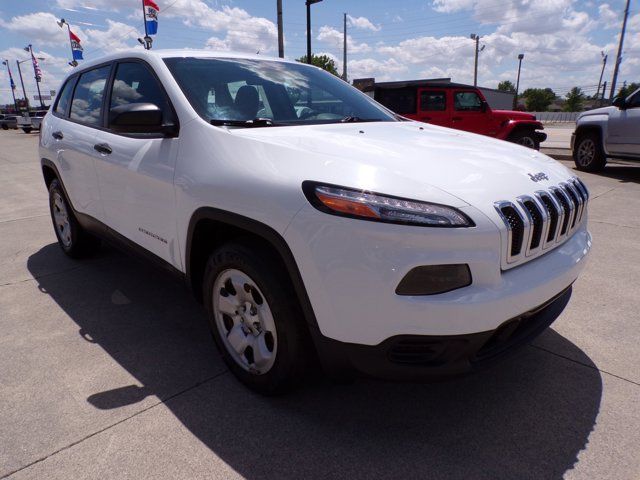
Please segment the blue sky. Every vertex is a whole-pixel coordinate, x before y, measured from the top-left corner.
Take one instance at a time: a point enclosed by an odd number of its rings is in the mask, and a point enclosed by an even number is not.
[[[341,69],[342,60],[342,13],[349,13],[350,54],[348,62],[349,78],[372,76],[380,80],[450,77],[459,82],[472,83],[474,42],[468,38],[470,33],[481,34],[484,47],[479,60],[479,84],[495,88],[500,80],[515,80],[518,53],[525,53],[521,87],[550,87],[562,96],[573,86],[580,86],[589,94],[595,93],[601,68],[601,50],[609,55],[604,80],[611,79],[625,0],[609,0],[605,2],[570,0],[362,0],[325,0],[312,6],[313,51],[333,56]],[[15,60],[28,58],[22,47],[31,42],[38,56],[47,58],[41,63],[44,76],[42,85],[43,91],[56,90],[66,71],[70,55],[67,35],[55,22],[61,17],[67,19],[82,40],[87,60],[119,49],[140,48],[136,39],[143,31],[140,0],[3,0],[0,4],[0,58],[9,59],[18,86]],[[157,0],[160,7],[159,34],[155,37],[154,48],[204,48],[277,55],[276,0]],[[304,0],[284,0],[285,55],[289,58],[299,57],[306,52],[305,34],[306,30]],[[640,0],[633,0],[619,81],[640,81]],[[5,66],[0,74],[0,104],[11,100]],[[29,62],[22,65],[29,97],[36,92]]]

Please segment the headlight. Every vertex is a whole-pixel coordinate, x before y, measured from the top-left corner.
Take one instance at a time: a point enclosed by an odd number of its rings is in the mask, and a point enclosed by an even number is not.
[[[314,207],[326,213],[365,220],[397,224],[439,227],[471,227],[475,226],[472,220],[462,212],[455,208],[438,204],[409,200],[365,191],[330,185],[319,184],[306,180],[303,184],[303,189],[307,198]]]

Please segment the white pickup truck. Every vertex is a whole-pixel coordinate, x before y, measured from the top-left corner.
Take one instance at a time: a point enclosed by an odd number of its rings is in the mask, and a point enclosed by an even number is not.
[[[26,133],[29,133],[34,130],[39,130],[41,125],[42,120],[46,114],[48,110],[37,110],[39,111],[26,112],[21,116],[17,117],[17,127],[21,129]]]
[[[582,113],[577,119],[576,129],[572,136],[571,143],[574,161],[579,170],[593,172],[600,171],[605,167],[607,159],[613,157],[631,160],[640,160],[640,88],[627,98],[617,97],[613,102],[612,106],[593,110]]]

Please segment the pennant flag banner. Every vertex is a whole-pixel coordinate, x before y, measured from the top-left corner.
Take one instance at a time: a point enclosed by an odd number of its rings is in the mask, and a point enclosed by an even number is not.
[[[80,40],[74,33],[69,30],[71,45],[73,57],[74,60],[83,60],[83,49],[81,45]]]
[[[14,82],[10,68],[7,61],[7,65],[10,82],[10,86],[12,90],[15,90],[16,88],[15,82]]]
[[[157,34],[158,24],[158,16],[159,8],[155,2],[151,0],[143,0],[144,10],[145,15],[146,33],[149,35],[153,35]]]
[[[33,51],[31,51],[32,61],[34,69],[36,81],[41,83],[42,76],[42,72],[39,66],[38,62],[33,53]]]

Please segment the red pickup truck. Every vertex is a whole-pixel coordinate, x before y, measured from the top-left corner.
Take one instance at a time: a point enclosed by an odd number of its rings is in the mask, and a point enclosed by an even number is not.
[[[434,83],[426,81],[378,82],[364,90],[374,92],[374,99],[396,113],[411,119],[433,124],[489,136],[513,142],[539,150],[540,143],[546,140],[546,134],[539,131],[545,129],[532,113],[504,110],[491,110],[482,92],[473,86],[451,83]]]

